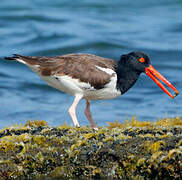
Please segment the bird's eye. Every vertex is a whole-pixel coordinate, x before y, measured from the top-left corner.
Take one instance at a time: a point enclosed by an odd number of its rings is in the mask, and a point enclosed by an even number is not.
[[[145,61],[145,59],[144,58],[141,58],[140,57],[139,62],[144,63]]]

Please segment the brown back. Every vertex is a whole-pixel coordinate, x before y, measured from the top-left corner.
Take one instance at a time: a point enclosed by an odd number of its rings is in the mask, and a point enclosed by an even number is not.
[[[30,65],[40,65],[39,69],[42,75],[45,76],[55,75],[58,76],[67,75],[77,79],[82,82],[90,83],[94,88],[99,89],[103,88],[106,84],[110,82],[110,78],[113,76],[95,67],[98,66],[104,68],[108,68],[114,70],[116,70],[115,69],[117,65],[117,61],[89,54],[69,54],[67,55],[51,57],[46,57],[24,56],[18,55],[18,58],[21,59]]]

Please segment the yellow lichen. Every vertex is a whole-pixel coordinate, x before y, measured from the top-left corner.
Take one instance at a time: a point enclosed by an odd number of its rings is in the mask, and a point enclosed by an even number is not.
[[[102,141],[104,142],[113,141],[115,139],[112,137],[107,137]]]
[[[173,150],[169,150],[168,155],[169,160],[170,159],[176,154],[182,154],[182,150],[178,149],[171,149]]]
[[[111,122],[106,122],[110,125],[109,126],[110,129],[115,128],[122,128],[133,127],[142,128],[144,127],[151,128],[160,126],[167,127],[182,126],[182,119],[179,117],[171,118],[159,119],[159,120],[155,122],[145,121],[140,121],[136,120],[135,116],[134,115],[131,119],[131,123],[129,120],[125,120],[125,122],[123,123],[117,121]]]
[[[140,166],[144,164],[146,160],[145,158],[142,158],[138,159],[138,160],[136,164],[138,166]]]
[[[97,136],[96,135],[95,133],[86,133],[82,135],[84,136],[83,137],[86,139],[90,139]]]
[[[72,151],[79,147],[87,144],[86,140],[78,140],[77,143],[72,145],[70,149]]]
[[[162,151],[158,151],[154,153],[153,153],[151,157],[151,160],[158,160],[158,158],[164,153]]]
[[[49,144],[49,141],[48,143],[47,138],[41,135],[36,135],[38,136],[32,136],[32,143],[34,143],[41,146],[48,146],[52,144]]]
[[[174,117],[176,118],[171,118],[159,119],[156,123],[156,125],[163,126],[171,127],[178,126],[182,126],[182,119],[179,117]]]
[[[167,179],[170,174],[170,178],[179,177],[179,172],[181,165],[182,146],[181,133],[182,128],[180,124],[182,119],[178,118],[166,119],[153,122],[141,122],[132,117],[131,121],[128,120],[122,123],[116,121],[109,127],[100,127],[97,132],[90,127],[73,128],[65,124],[59,127],[39,126],[40,122],[32,123],[28,123],[25,127],[21,124],[5,129],[1,131],[0,146],[0,177],[3,175],[7,179],[18,179],[22,178],[39,179],[52,178],[62,179],[66,178],[73,179],[102,178],[125,179],[123,178],[132,179],[159,179],[163,178]]]
[[[8,152],[6,151],[10,150],[14,151],[15,145],[13,142],[6,141],[6,139],[2,140],[1,139],[0,145],[0,149],[5,152]]]
[[[165,142],[161,141],[158,141],[153,143],[149,146],[149,150],[153,153],[157,152],[161,147],[161,145],[165,145]]]
[[[131,120],[131,126],[136,127],[148,127],[149,126],[150,127],[151,126],[151,122],[143,121],[144,122],[138,121],[134,118],[136,117],[134,115]]]
[[[110,125],[109,126],[110,129],[115,128],[122,128],[123,126],[123,124],[122,123],[117,121],[116,119],[114,122],[106,122]]]
[[[176,144],[177,148],[178,146],[182,146],[182,139]]]
[[[160,137],[161,139],[170,137],[170,136],[169,132],[168,134],[161,135]]]
[[[125,136],[122,132],[118,137],[117,135],[117,140],[121,140],[129,138],[127,137],[129,136]]]
[[[99,168],[95,168],[96,169],[93,169],[92,173],[94,174],[92,175],[100,174],[101,173],[101,169]]]
[[[149,137],[153,138],[156,137],[152,134],[146,133],[148,134],[143,135],[139,135],[139,137],[146,138],[144,137]]]
[[[41,152],[38,152],[35,157],[35,158],[39,159],[39,161],[43,162],[44,161],[44,157]]]
[[[47,122],[43,120],[39,120],[35,119],[34,121],[27,120],[26,124],[24,125],[27,126],[32,127],[36,126],[37,127],[42,126],[46,126],[49,124]]]

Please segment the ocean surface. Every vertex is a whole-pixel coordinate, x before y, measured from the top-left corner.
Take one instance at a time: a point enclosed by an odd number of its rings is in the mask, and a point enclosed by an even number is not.
[[[181,91],[182,87],[182,0],[165,0],[141,1],[116,0],[112,1],[98,0],[33,0],[20,1],[10,0],[1,0],[0,5],[0,128],[10,125],[24,123],[28,120],[38,119],[47,121],[50,126],[57,126],[65,122],[69,125],[73,125],[67,111],[74,98],[50,87],[34,73],[22,64],[3,60],[3,56],[10,56],[15,53],[26,55],[46,56],[61,55],[69,53],[90,53],[118,60],[122,54],[138,50],[148,53],[151,57],[152,65]],[[159,118],[182,116],[182,94],[173,100],[162,91],[149,77],[144,74],[128,92],[119,98],[111,100],[93,101],[91,105],[91,109],[94,119],[99,126],[105,126],[109,122],[116,120],[123,122],[133,116],[142,121],[155,121]],[[83,99],[79,104],[77,110],[78,119],[81,125],[88,125],[89,123],[84,114],[85,102]]]

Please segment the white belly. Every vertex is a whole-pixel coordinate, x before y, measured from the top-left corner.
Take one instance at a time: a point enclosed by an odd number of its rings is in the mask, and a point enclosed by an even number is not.
[[[42,79],[46,81],[49,85],[63,92],[73,95],[77,94],[81,94],[84,96],[82,97],[89,100],[106,99],[110,99],[115,98],[121,95],[120,91],[116,90],[116,88],[113,88],[112,83],[113,82],[111,82],[102,89],[98,90],[93,87],[90,86],[90,84],[82,82],[80,82],[76,79],[72,79],[71,77],[67,76],[62,76],[56,77],[52,76],[41,76]]]
[[[81,82],[77,79],[74,79],[69,76],[66,75],[62,76],[55,76],[57,75],[49,76],[43,76],[34,68],[30,68],[35,72],[44,80],[51,86],[61,91],[69,94],[72,95],[80,94],[83,95],[83,98],[90,100],[106,99],[110,99],[115,98],[121,95],[121,93],[120,91],[116,89],[117,75],[115,74],[116,75],[112,77],[110,82],[104,86],[104,88],[98,90],[91,86],[89,83]]]

